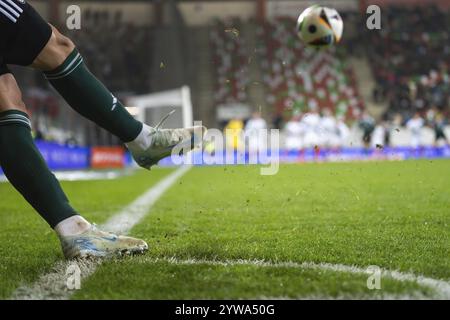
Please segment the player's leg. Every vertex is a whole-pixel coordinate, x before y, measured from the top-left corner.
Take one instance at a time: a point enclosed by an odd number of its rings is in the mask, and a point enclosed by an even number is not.
[[[7,64],[30,65],[47,42],[51,34],[51,30],[47,24],[41,22],[36,12],[26,3],[14,0],[2,3],[4,9],[0,11],[0,165],[11,183],[41,215],[57,233],[61,241],[65,255],[69,258],[87,255],[92,256],[102,256],[124,252],[142,252],[148,248],[144,241],[122,236],[113,236],[97,229],[79,215],[71,206],[58,181],[50,171],[37,148],[31,135],[31,123],[21,96],[21,92],[13,76],[7,68]]]
[[[60,238],[64,253],[67,258],[71,258],[83,256],[106,256],[110,254],[120,254],[124,252],[139,253],[147,250],[148,246],[144,241],[128,237],[111,235],[97,229],[75,211],[71,206],[65,194],[55,176],[50,171],[35,144],[31,134],[31,124],[23,102],[21,98],[21,93],[13,76],[7,69],[5,65],[0,65],[0,164],[8,179],[27,201],[47,222],[56,232]]]
[[[35,145],[31,133],[31,124],[21,97],[21,93],[12,74],[7,71],[6,66],[2,65],[0,79],[0,163],[6,176],[12,184],[48,223],[53,228],[66,219],[77,216],[77,212],[71,207],[68,200],[55,177],[49,170],[44,160]],[[89,228],[89,224],[82,224],[85,220],[80,218],[78,229],[72,232],[82,232]]]
[[[35,144],[31,134],[31,123],[22,100],[21,93],[13,76],[4,65],[0,65],[0,164],[6,176],[11,183],[22,195],[27,201],[47,222],[56,232],[60,238],[64,253],[67,258],[71,258],[83,256],[105,256],[111,254],[120,254],[124,252],[139,253],[147,250],[148,246],[144,241],[128,237],[111,235],[98,229],[81,216],[72,208],[57,179],[50,171]]]
[[[51,27],[51,36],[49,40],[32,64],[34,68],[44,71],[44,75],[54,87],[68,103],[73,108],[83,116],[93,121],[110,132],[116,135],[124,142],[129,142],[135,139],[142,130],[143,124],[136,120],[130,115],[122,104],[113,95],[88,69],[84,62],[83,58],[76,48],[72,41],[58,32],[56,28]]]
[[[31,66],[43,71],[45,76],[55,89],[60,93],[70,106],[82,115],[117,136],[127,145],[136,161],[142,166],[148,168],[155,164],[162,158],[169,155],[174,147],[182,143],[184,149],[190,150],[203,137],[204,131],[202,127],[183,129],[160,130],[143,124],[132,117],[121,103],[88,69],[82,57],[71,40],[63,35],[55,28],[51,26],[52,32],[50,38]]]

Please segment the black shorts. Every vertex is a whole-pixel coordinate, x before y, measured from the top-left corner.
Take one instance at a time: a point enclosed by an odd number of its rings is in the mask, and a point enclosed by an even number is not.
[[[0,75],[9,72],[7,65],[9,64],[25,66],[31,65],[32,63],[48,42],[52,33],[50,25],[36,12],[34,8],[23,0],[0,0]]]

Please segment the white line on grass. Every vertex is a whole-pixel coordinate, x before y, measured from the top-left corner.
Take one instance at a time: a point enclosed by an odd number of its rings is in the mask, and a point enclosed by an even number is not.
[[[59,181],[80,181],[103,180],[111,180],[116,179],[120,177],[132,174],[134,171],[134,169],[127,169],[123,170],[119,170],[97,171],[81,170],[67,171],[57,171],[53,173]],[[0,183],[4,183],[9,182],[5,175],[0,174]]]
[[[274,262],[262,260],[247,260],[243,259],[233,260],[226,260],[188,259],[178,259],[174,257],[170,258],[150,258],[150,257],[139,261],[146,263],[151,263],[164,262],[179,265],[205,265],[226,266],[247,265],[259,267],[284,268],[291,268],[338,272],[356,274],[367,274],[367,268],[338,264],[325,263],[305,262]],[[394,270],[381,269],[381,276],[390,279],[401,282],[411,282],[416,283],[421,286],[429,288],[433,290],[435,294],[434,298],[439,299],[450,299],[450,282],[431,278],[420,275],[416,275],[412,273],[407,273]],[[410,296],[406,295],[399,295],[401,299],[419,297],[424,298],[423,294],[415,293]],[[387,299],[396,297],[396,295],[386,296]]]
[[[101,228],[112,232],[125,234],[143,218],[162,195],[182,176],[192,167],[184,165],[163,179],[126,207],[107,221]],[[70,266],[75,262],[73,261],[60,261],[53,266],[52,271],[43,275],[35,282],[29,286],[21,286],[12,294],[12,299],[24,300],[25,299],[69,299],[74,291],[67,289],[67,277],[66,272]],[[81,281],[94,273],[97,267],[102,262],[99,260],[77,260],[76,262],[81,272]]]
[[[428,300],[432,298],[426,295],[419,291],[415,291],[401,294],[399,293],[384,293],[383,290],[377,290],[375,294],[363,293],[357,293],[340,294],[331,296],[329,295],[313,294],[305,296],[296,296],[292,297],[284,296],[263,296],[251,297],[247,300]]]

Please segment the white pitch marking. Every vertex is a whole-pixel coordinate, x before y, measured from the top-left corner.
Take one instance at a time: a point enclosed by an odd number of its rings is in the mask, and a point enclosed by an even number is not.
[[[84,170],[62,171],[57,171],[53,173],[59,181],[81,181],[104,180],[113,180],[123,176],[129,175],[133,173],[135,169],[127,169],[123,170],[119,170],[97,171]],[[0,174],[0,183],[5,183],[9,180],[2,174]]]
[[[284,268],[294,268],[301,269],[320,270],[356,274],[367,274],[367,269],[361,267],[338,264],[325,263],[305,262],[274,262],[262,260],[247,260],[243,259],[233,260],[226,260],[222,261],[218,260],[194,259],[186,259],[180,260],[174,257],[170,258],[145,258],[139,261],[150,263],[165,262],[172,264],[183,265],[210,265],[223,266],[246,265],[261,267]],[[450,282],[431,278],[420,275],[416,275],[412,273],[406,273],[394,270],[381,269],[381,276],[390,279],[401,282],[414,282],[421,286],[431,288],[435,293],[434,298],[447,300],[450,299]],[[413,298],[421,295],[417,293],[408,298]],[[386,296],[387,299],[396,297],[396,295]],[[404,299],[408,297],[407,295],[398,296]]]
[[[108,220],[101,228],[113,232],[124,234],[128,232],[147,215],[152,207],[167,190],[192,167],[190,166],[182,166],[156,184],[125,208]],[[75,261],[60,261],[53,266],[52,271],[39,277],[38,280],[29,286],[22,286],[16,289],[11,298],[19,300],[45,300],[49,299],[62,300],[69,299],[74,291],[68,290],[66,270]],[[81,282],[95,272],[97,266],[101,264],[101,260],[77,260],[76,262],[81,271]]]

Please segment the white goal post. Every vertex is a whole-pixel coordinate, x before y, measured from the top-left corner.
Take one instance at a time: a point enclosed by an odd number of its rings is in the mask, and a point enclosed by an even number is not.
[[[177,112],[167,120],[166,127],[188,127],[193,125],[193,114],[190,87],[186,86],[180,87],[182,88],[141,95],[131,96],[127,98],[128,111],[140,121],[148,124],[152,126],[156,125],[159,121],[162,118],[171,111],[178,108],[181,108],[181,112]]]

